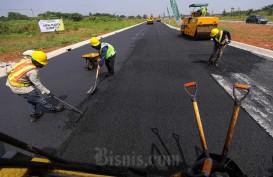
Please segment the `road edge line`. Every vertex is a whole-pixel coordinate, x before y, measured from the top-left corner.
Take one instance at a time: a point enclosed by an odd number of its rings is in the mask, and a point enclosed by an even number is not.
[[[234,47],[251,52],[252,53],[260,56],[268,60],[269,60],[273,61],[273,51],[271,50],[258,47],[243,43],[235,41],[232,41],[229,45],[233,47]],[[180,31],[180,28],[172,26],[168,24],[164,23],[166,25],[170,28]]]
[[[66,52],[80,47],[84,45],[86,45],[90,43],[90,40],[87,40],[74,44],[61,48],[58,49],[47,53],[46,52],[48,59],[51,59]],[[146,22],[143,22],[132,26],[131,26],[114,31],[106,34],[100,35],[102,36],[96,36],[100,39],[105,38],[112,35],[116,34],[129,29],[135,27],[144,23]]]

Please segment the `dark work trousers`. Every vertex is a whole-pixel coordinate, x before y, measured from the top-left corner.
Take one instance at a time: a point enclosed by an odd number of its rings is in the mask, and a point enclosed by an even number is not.
[[[53,111],[55,108],[49,103],[34,89],[34,90],[28,93],[24,94],[17,94],[27,100],[28,104],[28,109],[30,117],[31,116],[36,114],[37,113],[36,111],[36,107],[38,104],[42,106],[48,110]]]
[[[105,63],[107,67],[109,75],[113,75],[112,76],[115,74],[114,69],[114,65],[116,54],[107,59],[105,59]]]
[[[221,50],[217,53],[219,47],[217,47],[219,46],[215,44],[213,48],[212,54],[211,55],[210,60],[213,58],[216,59],[214,61],[214,63],[218,63],[222,56],[224,49],[226,46],[226,45],[221,47],[219,50]],[[215,58],[214,57],[215,54],[217,54],[217,56],[215,56]]]

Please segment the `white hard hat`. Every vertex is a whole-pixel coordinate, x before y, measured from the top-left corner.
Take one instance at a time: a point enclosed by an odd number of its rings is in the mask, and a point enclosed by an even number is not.
[[[31,56],[34,51],[35,50],[26,50],[26,51],[22,53],[22,55],[29,56]]]

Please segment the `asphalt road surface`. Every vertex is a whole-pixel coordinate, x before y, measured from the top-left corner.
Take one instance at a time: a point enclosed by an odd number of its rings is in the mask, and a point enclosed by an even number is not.
[[[61,113],[47,113],[37,122],[31,123],[27,114],[26,101],[14,94],[5,85],[6,79],[1,78],[1,108],[0,128],[2,132],[40,148],[50,147],[58,149],[58,155],[66,159],[83,162],[92,162],[100,165],[129,166],[140,168],[154,164],[161,169],[170,168],[167,162],[168,158],[178,168],[182,168],[193,163],[200,153],[201,146],[190,97],[183,91],[183,85],[188,82],[195,81],[198,85],[198,103],[209,151],[217,154],[221,154],[233,108],[234,100],[224,88],[226,82],[219,82],[215,80],[227,81],[231,86],[240,80],[230,73],[236,72],[260,82],[264,79],[262,73],[273,63],[248,52],[231,47],[227,47],[219,68],[214,69],[207,67],[206,62],[211,52],[213,43],[209,41],[192,41],[179,35],[178,31],[169,28],[162,23],[156,22],[152,25],[143,24],[101,40],[111,43],[117,49],[117,54],[115,66],[116,72],[115,78],[109,82],[105,77],[106,71],[105,65],[99,76],[100,80],[97,92],[89,97],[85,92],[93,85],[96,70],[88,71],[82,55],[94,51],[89,44],[51,59],[48,66],[40,70],[41,80],[55,95],[82,110],[86,110],[85,114],[80,119],[78,113],[73,112],[70,108]],[[258,123],[245,108],[240,111],[231,146],[228,156],[237,163],[243,172],[251,177],[273,176],[273,140],[268,131]],[[263,86],[272,90],[271,83],[272,70],[267,69],[269,76]],[[267,95],[269,106],[272,105],[272,97]],[[272,116],[268,120],[268,127],[272,125]],[[51,98],[50,102],[57,104],[58,102]],[[248,99],[246,104],[251,105]],[[257,105],[260,100],[256,100]],[[247,82],[243,84],[252,84]]]

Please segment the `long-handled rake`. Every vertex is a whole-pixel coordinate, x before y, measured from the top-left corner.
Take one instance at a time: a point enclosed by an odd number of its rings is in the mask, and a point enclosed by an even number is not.
[[[82,115],[83,115],[83,112],[82,112],[73,106],[62,100],[54,95],[55,96],[51,96],[54,98],[68,106],[74,110]]]

